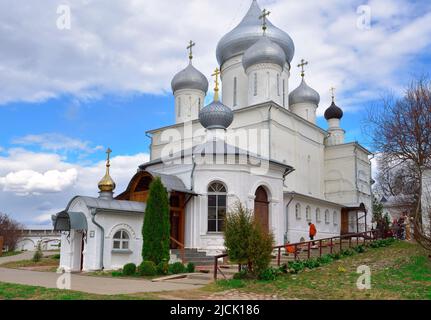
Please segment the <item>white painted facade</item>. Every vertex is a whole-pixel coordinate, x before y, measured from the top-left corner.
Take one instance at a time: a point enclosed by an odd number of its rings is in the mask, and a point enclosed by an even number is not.
[[[122,268],[126,263],[134,263],[139,264],[142,260],[141,254],[142,246],[142,231],[144,205],[139,204],[138,207],[142,208],[141,212],[137,211],[129,211],[128,206],[124,205],[125,210],[112,210],[104,207],[94,208],[92,202],[90,205],[87,197],[75,197],[69,204],[66,211],[72,213],[80,212],[86,217],[87,227],[85,230],[70,230],[70,232],[62,232],[61,239],[61,249],[60,268],[67,272],[92,271],[104,269],[110,270]],[[127,249],[123,248],[114,249],[114,236],[120,231],[124,232],[128,235],[127,244]],[[96,213],[94,220],[92,214]],[[122,201],[114,201],[118,204]],[[81,257],[82,259],[82,269],[81,266]]]

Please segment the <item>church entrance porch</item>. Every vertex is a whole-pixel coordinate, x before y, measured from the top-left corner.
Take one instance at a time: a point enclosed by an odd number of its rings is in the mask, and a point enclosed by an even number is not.
[[[263,228],[263,230],[268,231],[269,231],[269,204],[268,195],[265,189],[261,185],[256,191],[255,196],[254,211],[255,217],[256,219]]]
[[[126,200],[146,203],[148,199],[150,186],[155,177],[159,177],[169,194],[170,216],[170,233],[171,241],[170,243],[171,249],[179,249],[184,248],[185,234],[185,209],[189,200],[193,197],[194,194],[188,191],[180,179],[174,176],[159,174],[147,171],[139,171],[132,179],[126,191],[118,196],[115,200]]]
[[[342,209],[341,214],[341,232],[340,230],[341,235],[351,234],[352,233],[367,232],[367,222],[368,224],[367,215],[367,211],[365,206],[362,202],[358,207],[346,207]]]

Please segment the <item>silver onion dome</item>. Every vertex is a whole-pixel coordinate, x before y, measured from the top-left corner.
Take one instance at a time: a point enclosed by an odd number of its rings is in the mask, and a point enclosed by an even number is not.
[[[311,103],[317,105],[320,103],[320,96],[318,92],[312,88],[308,86],[303,78],[301,83],[299,87],[292,91],[289,95],[289,105],[292,105],[300,103]]]
[[[199,118],[200,122],[204,128],[209,129],[226,129],[232,124],[234,117],[233,111],[228,107],[219,101],[214,101],[208,105],[201,110],[199,114]]]
[[[171,83],[172,88],[173,92],[183,89],[194,89],[202,91],[206,93],[208,89],[209,84],[207,78],[198,70],[193,66],[191,62],[186,68],[175,75]]]
[[[324,115],[326,120],[335,119],[342,119],[342,118],[344,114],[341,108],[340,108],[336,105],[334,101],[333,101],[330,107],[326,110]]]
[[[248,49],[245,52],[242,59],[243,66],[245,70],[252,66],[256,64],[263,63],[270,63],[278,65],[283,69],[286,61],[286,56],[282,48],[277,44],[271,40],[266,36],[261,36],[261,39],[259,40],[253,45]]]
[[[217,48],[217,59],[220,66],[221,66],[229,59],[237,55],[242,54],[262,37],[262,24],[259,18],[262,13],[262,11],[256,0],[253,0],[251,7],[239,25],[223,37],[219,42]],[[287,33],[276,27],[269,21],[267,19],[267,27],[268,25],[267,36],[284,50],[286,57],[286,61],[290,64],[294,56],[295,48],[293,41]]]

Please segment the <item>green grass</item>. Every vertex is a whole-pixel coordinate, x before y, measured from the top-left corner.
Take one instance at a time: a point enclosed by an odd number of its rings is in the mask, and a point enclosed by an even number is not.
[[[64,290],[52,289],[40,287],[6,283],[0,282],[0,300],[155,300],[157,297],[151,294],[120,295],[102,295],[90,294],[81,292]]]
[[[57,268],[59,264],[59,260],[51,257],[45,257],[40,260],[41,261],[35,262],[32,260],[25,260],[9,262],[1,265],[0,266],[4,268],[8,268],[15,269],[21,268],[42,267],[53,267],[49,270],[55,271]]]
[[[289,299],[322,299],[326,300],[343,299],[419,299],[424,300],[431,299],[431,262],[425,253],[418,245],[404,242],[398,242],[386,248],[369,249],[364,253],[354,255],[312,270],[306,270],[296,275],[283,275],[274,281],[268,282],[253,280],[236,280],[220,281],[205,288],[206,291],[216,292],[235,289],[240,291],[266,294],[270,293]],[[368,265],[371,269],[371,278],[372,286],[371,290],[358,290],[356,285],[359,275],[355,272],[360,265]]]
[[[10,251],[6,252],[3,252],[1,256],[0,257],[8,257],[18,255],[22,253],[22,251]]]

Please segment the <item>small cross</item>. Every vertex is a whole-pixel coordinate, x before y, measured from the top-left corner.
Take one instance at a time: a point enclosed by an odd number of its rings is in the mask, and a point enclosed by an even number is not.
[[[112,151],[109,147],[106,151],[107,157],[107,166],[111,165],[110,164],[110,155],[112,152]]]
[[[262,12],[262,15],[258,18],[262,20],[262,28],[264,32],[265,35],[267,28],[267,18],[271,13],[271,12],[266,10],[265,8]]]
[[[215,85],[214,92],[215,90],[214,100],[217,101],[218,101],[219,95],[218,97],[219,85],[219,79],[220,71],[217,67],[212,75],[214,78],[215,76]]]
[[[330,91],[331,91],[332,99],[333,103],[335,99],[335,94],[336,88],[335,87],[331,87]]]
[[[307,64],[308,66],[308,62],[303,59],[302,59],[300,64],[298,64],[298,67],[301,68],[301,76],[304,77],[305,75],[305,68],[304,68]]]
[[[188,44],[187,48],[189,51],[189,59],[192,60],[193,58],[193,50],[192,52],[193,47],[197,44],[195,43],[191,40],[190,39],[189,46]]]

